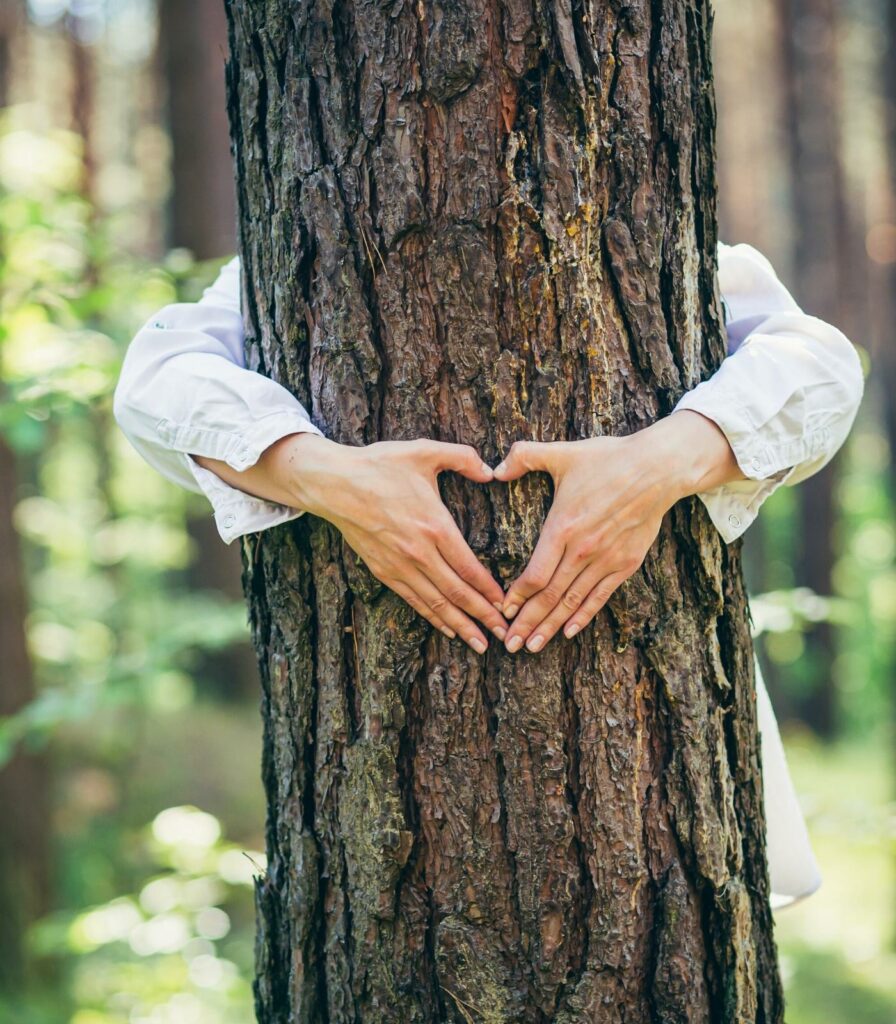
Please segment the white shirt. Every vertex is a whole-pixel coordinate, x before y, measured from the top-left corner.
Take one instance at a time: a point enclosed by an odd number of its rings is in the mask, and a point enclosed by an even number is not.
[[[675,408],[696,410],[716,423],[727,437],[745,479],[698,495],[726,543],[740,536],[756,516],[762,503],[777,487],[802,481],[828,462],[847,437],[863,393],[863,374],[854,348],[838,329],[802,312],[766,260],[754,247],[719,245],[719,283],[724,305],[729,355],[713,376],[683,396]],[[198,303],[170,305],[159,311],[135,336],[126,355],[113,402],[116,421],[142,457],[171,481],[207,496],[224,542],[298,517],[300,511],[258,499],[230,486],[195,462],[191,454],[220,459],[239,471],[253,465],[268,446],[287,434],[306,431],[321,433],[311,413],[284,387],[245,367],[239,260],[228,262]],[[820,877],[787,767],[775,719],[757,665],[757,712],[760,726],[773,905],[780,906],[816,890]]]

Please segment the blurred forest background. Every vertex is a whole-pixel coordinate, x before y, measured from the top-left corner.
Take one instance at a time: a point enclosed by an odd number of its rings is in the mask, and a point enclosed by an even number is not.
[[[257,685],[239,588],[237,545],[225,549],[202,500],[174,489],[140,462],[111,421],[111,394],[125,346],[141,323],[169,301],[196,298],[235,247],[233,193],[223,86],[226,39],[222,0],[0,0],[0,872],[0,1024],[243,1024],[251,1020],[252,876],[264,862]],[[848,447],[827,471],[797,489],[778,491],[748,535],[748,561],[758,644],[825,879],[819,894],[776,919],[792,1024],[891,1024],[896,1018],[896,683],[896,543],[891,456],[896,429],[896,0],[716,0],[716,41],[721,237],[760,247],[806,309],[839,325],[856,342],[870,375],[864,407]]]

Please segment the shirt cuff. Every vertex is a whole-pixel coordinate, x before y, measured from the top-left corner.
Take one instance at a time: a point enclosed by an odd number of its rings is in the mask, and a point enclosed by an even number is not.
[[[305,416],[292,410],[281,410],[260,418],[244,429],[236,432],[217,429],[198,428],[190,424],[176,425],[164,419],[157,424],[156,431],[167,447],[188,455],[193,454],[224,461],[235,470],[240,471],[248,468],[256,463],[263,452],[272,444],[291,433],[311,432],[323,436],[321,431]]]
[[[157,425],[157,431],[167,445],[182,454],[190,473],[211,504],[218,531],[225,543],[230,543],[239,536],[263,530],[298,517],[303,511],[255,497],[228,484],[214,473],[197,463],[191,456],[198,455],[223,461],[236,471],[242,471],[256,464],[262,453],[275,442],[290,434],[311,432],[323,436],[322,432],[306,417],[297,412],[282,410],[261,418],[239,433],[194,427],[188,424],[178,427],[164,420]]]
[[[212,505],[216,526],[223,541],[228,544],[239,537],[251,533],[261,531],[297,518],[302,515],[303,511],[254,497],[227,484],[216,475],[187,456],[189,467],[197,483]]]
[[[791,470],[782,470],[779,474],[766,480],[758,481],[749,480],[732,482],[708,491],[700,492],[696,495],[704,505],[713,523],[725,542],[730,543],[742,535],[755,519],[763,502],[780,486],[784,483]]]
[[[825,451],[829,441],[829,429],[823,425],[805,437],[792,438],[777,444],[768,443],[761,428],[751,420],[748,412],[750,405],[746,397],[730,386],[722,386],[718,379],[709,379],[685,394],[672,411],[692,410],[699,413],[715,423],[726,437],[741,471],[747,479],[731,482],[697,494],[725,542],[729,543],[741,536],[755,519],[763,502],[787,480],[796,467]]]

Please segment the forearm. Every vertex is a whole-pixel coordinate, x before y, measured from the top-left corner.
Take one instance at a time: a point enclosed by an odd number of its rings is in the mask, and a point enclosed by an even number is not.
[[[710,490],[728,483],[746,479],[724,433],[712,420],[694,411],[682,410],[673,413],[632,437],[666,498],[664,503],[670,506],[681,498]]]
[[[320,479],[326,466],[328,476],[333,474],[344,447],[311,432],[288,434],[270,445],[261,455],[255,464],[244,470],[237,470],[224,461],[195,454],[191,457],[204,468],[212,472],[228,485],[252,496],[302,511],[314,511],[320,514],[320,498],[312,499],[307,485],[310,479]]]

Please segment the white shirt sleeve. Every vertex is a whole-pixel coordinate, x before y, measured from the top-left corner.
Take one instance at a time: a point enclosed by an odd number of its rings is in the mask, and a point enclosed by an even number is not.
[[[206,494],[212,505],[218,530],[225,542],[300,516],[298,510],[258,499],[230,486],[189,457],[193,454],[219,459],[239,471],[254,465],[267,447],[288,434],[308,431],[320,434],[304,407],[289,391],[266,376],[245,368],[243,325],[240,306],[240,269],[237,257],[224,266],[215,282],[197,303],[172,304],[159,311],[135,336],[127,351],[113,400],[114,418],[140,455],[164,476],[187,489]]]
[[[715,422],[724,433],[747,480],[729,483],[698,495],[726,543],[740,536],[755,518],[763,501],[782,484],[796,484],[821,469],[843,444],[854,421],[863,392],[863,375],[858,355],[849,340],[835,327],[802,312],[765,257],[749,245],[719,246],[719,285],[725,309],[729,355],[714,375],[684,395],[675,408],[695,410]]]
[[[745,479],[699,494],[721,536],[728,542],[741,535],[755,517],[763,501],[782,483],[795,484],[825,466],[846,439],[864,390],[861,364],[851,344],[838,329],[802,312],[761,254],[748,245],[719,246],[719,281],[726,312],[729,355],[712,377],[684,395],[675,408],[696,410],[717,424],[728,439]],[[230,486],[190,458],[190,453],[221,459],[239,471],[254,464],[266,448],[287,434],[306,431],[321,433],[299,401],[281,385],[245,367],[238,260],[229,262],[198,303],[169,305],[160,311],[138,332],[129,347],[115,393],[114,412],[118,424],[142,457],[170,480],[209,497],[220,534],[225,541],[296,518],[300,511],[258,499]]]

